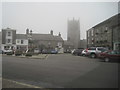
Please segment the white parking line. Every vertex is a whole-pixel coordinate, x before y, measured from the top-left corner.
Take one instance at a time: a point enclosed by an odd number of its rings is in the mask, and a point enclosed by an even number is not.
[[[47,60],[49,56],[48,53],[45,59]]]
[[[42,87],[37,86],[24,83],[15,81],[13,80],[1,78],[0,79],[4,80],[17,84],[25,86],[32,88],[44,88]]]

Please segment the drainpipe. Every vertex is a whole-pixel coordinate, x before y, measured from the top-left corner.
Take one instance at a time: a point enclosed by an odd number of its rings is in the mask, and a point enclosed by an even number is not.
[[[111,34],[111,38],[112,42],[111,40],[112,44],[111,42],[112,46],[112,51],[114,49],[113,46],[113,29],[112,27]]]

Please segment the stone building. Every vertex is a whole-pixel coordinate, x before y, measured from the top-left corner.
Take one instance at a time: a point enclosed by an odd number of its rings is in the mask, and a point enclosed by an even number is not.
[[[71,41],[64,40],[64,52],[66,53],[71,52],[72,49],[73,51],[74,47],[73,43],[69,42]]]
[[[87,40],[86,39],[82,39],[81,41],[80,39],[80,48],[85,48],[83,49],[87,48]]]
[[[63,44],[64,42],[62,38],[60,33],[57,35],[53,35],[53,31],[51,29],[50,34],[43,34],[33,33],[29,31],[29,29],[26,30],[26,35],[28,36],[29,42],[29,48],[34,48],[45,49],[49,50],[47,49],[57,49],[59,53],[63,53]]]
[[[0,49],[1,51],[2,41],[2,32],[0,32]]]
[[[24,50],[31,49],[39,48],[39,49],[43,48],[41,49],[55,49],[59,52],[57,53],[63,53],[63,44],[64,42],[62,38],[60,33],[57,35],[53,35],[53,31],[51,29],[50,34],[44,34],[32,33],[32,30],[29,31],[29,29],[26,30],[26,34],[16,34],[16,30],[8,28],[6,29],[2,29],[2,32],[0,32],[0,37],[2,34],[2,38],[1,42],[2,41],[0,45],[2,50],[4,51],[10,49],[20,49],[24,51]]]
[[[68,26],[67,35],[67,41],[71,42],[72,43],[73,43],[74,48],[77,48],[75,49],[79,48],[80,44],[80,24],[79,20],[75,20],[73,17],[73,20],[68,20],[68,24],[67,28]]]
[[[115,49],[113,50],[118,49],[120,49],[120,18],[118,18],[120,14],[118,14],[108,19],[93,27],[87,31],[87,47],[96,46],[108,47],[110,49]]]

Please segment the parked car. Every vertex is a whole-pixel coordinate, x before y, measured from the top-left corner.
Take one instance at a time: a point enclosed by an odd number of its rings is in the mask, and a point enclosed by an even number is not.
[[[82,55],[82,53],[83,49],[76,49],[73,51],[73,55],[77,55],[78,56]]]
[[[108,50],[110,51],[106,51],[99,54],[99,58],[105,61],[105,62],[114,61],[118,61],[119,63],[120,57],[120,50]]]
[[[32,56],[33,54],[32,50],[28,49],[30,50],[26,50],[25,55],[26,56]]]
[[[14,51],[10,49],[2,51],[5,53],[3,54],[9,55],[13,55],[14,53]]]
[[[82,56],[86,56],[87,53],[87,49],[84,49],[81,54]]]
[[[23,54],[22,50],[16,49],[18,50],[15,50],[14,54],[16,55],[14,56],[19,56]]]
[[[45,50],[45,48],[42,52],[42,54],[57,54],[58,52],[57,51],[53,49],[54,50]]]
[[[14,51],[10,49],[5,49],[7,50],[3,50],[4,54],[13,54],[14,52]]]
[[[0,54],[3,54],[4,53],[3,50],[0,50]]]
[[[64,50],[64,53],[71,53],[71,50]]]
[[[53,50],[51,50],[51,54],[57,54],[58,52],[59,51]]]
[[[87,49],[86,57],[87,56],[92,58],[96,58],[99,54],[99,53],[109,50],[107,48],[101,47],[91,47]]]
[[[50,51],[49,51],[45,49],[43,51],[42,49],[42,54],[50,54]]]
[[[35,48],[34,51],[35,54],[38,54],[42,52],[37,48]]]

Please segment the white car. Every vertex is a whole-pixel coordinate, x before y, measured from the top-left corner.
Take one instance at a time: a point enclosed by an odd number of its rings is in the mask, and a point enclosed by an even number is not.
[[[105,51],[108,50],[107,48],[103,47],[91,47],[89,48],[88,49],[86,55],[92,58],[96,58],[99,54],[100,53]]]
[[[3,50],[3,51],[5,54],[11,52],[13,52],[13,50],[9,49],[7,50]]]
[[[82,56],[86,56],[87,53],[87,49],[84,49],[81,54]]]

